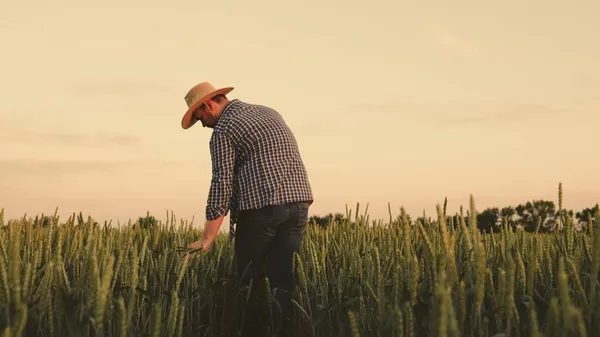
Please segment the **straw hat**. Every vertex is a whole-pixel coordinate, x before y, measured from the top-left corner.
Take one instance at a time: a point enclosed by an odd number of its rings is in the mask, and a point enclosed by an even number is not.
[[[208,82],[201,82],[190,89],[185,97],[186,104],[187,102],[188,109],[183,117],[181,124],[184,129],[188,129],[196,123],[197,119],[193,117],[193,112],[205,102],[210,99],[217,95],[222,94],[224,95],[230,92],[235,88],[231,87],[227,87],[216,89],[213,85]]]

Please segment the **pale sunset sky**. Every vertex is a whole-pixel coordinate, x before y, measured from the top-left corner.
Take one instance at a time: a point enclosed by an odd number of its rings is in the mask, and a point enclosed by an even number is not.
[[[413,217],[435,213],[435,205],[448,197],[450,213],[469,205],[469,194],[474,194],[477,208],[513,205],[535,199],[557,200],[558,182],[563,182],[565,208],[579,210],[600,202],[600,1],[575,1],[363,1],[204,1],[104,0],[96,3],[66,0],[20,2],[7,0],[0,2],[0,95],[0,206],[9,218],[59,211],[63,218],[80,211],[99,220],[126,221],[150,213],[163,221],[169,209],[176,217],[203,225],[205,205],[211,178],[209,143],[211,131],[198,125],[184,131],[179,124],[186,109],[184,95],[196,82],[209,81],[217,87],[235,86],[229,97],[273,107],[281,113],[295,133],[311,180],[315,199],[310,215],[345,212],[345,205],[367,204],[372,218],[388,219],[388,201],[396,217],[402,204]]]

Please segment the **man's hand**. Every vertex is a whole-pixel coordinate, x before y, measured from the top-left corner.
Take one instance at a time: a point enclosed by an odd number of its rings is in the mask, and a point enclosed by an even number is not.
[[[224,215],[214,220],[208,220],[205,224],[205,229],[203,235],[201,239],[190,244],[188,247],[189,248],[194,250],[202,248],[202,251],[206,252],[211,248],[214,240],[217,234],[224,217]],[[186,253],[183,257],[184,261],[190,257],[190,253]]]
[[[196,250],[197,251],[192,252],[188,252],[183,255],[182,260],[184,262],[189,259],[192,255],[197,253],[198,251],[197,250],[200,249],[205,252],[209,250],[212,245],[212,241],[202,239],[197,241],[196,241],[187,246],[189,247],[188,248],[192,250]]]
[[[202,239],[189,244],[188,248],[195,250],[202,248],[203,251],[207,251],[212,245],[212,240]]]

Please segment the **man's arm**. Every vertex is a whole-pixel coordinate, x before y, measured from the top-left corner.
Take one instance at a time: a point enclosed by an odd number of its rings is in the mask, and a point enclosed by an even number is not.
[[[206,209],[206,221],[203,239],[211,242],[217,234],[223,220],[229,209],[229,204],[233,187],[234,168],[235,160],[235,150],[231,141],[227,135],[220,132],[213,132],[210,143],[211,158],[212,164],[212,177]]]

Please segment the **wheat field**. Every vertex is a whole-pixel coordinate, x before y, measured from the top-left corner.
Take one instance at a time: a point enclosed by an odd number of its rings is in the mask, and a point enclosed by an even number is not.
[[[366,212],[349,211],[342,222],[323,227],[309,226],[300,254],[295,257],[294,269],[298,284],[294,299],[296,336],[390,336],[441,337],[496,336],[592,336],[591,331],[600,331],[600,294],[598,272],[600,265],[600,220],[597,214],[595,225],[578,230],[568,215],[562,216],[563,229],[550,233],[532,233],[514,229],[505,224],[500,232],[491,234],[481,232],[473,225],[476,221],[475,202],[471,196],[471,203],[464,215],[462,208],[458,217],[448,217],[438,204],[436,220],[410,223],[405,212],[387,222],[369,220]],[[4,220],[3,209],[0,218],[0,332],[4,336],[238,336],[239,317],[243,317],[245,291],[236,285],[233,247],[224,235],[219,236],[211,250],[184,262],[178,249],[200,238],[201,231],[167,213],[167,221],[153,224],[136,221],[119,227],[99,224],[78,214],[62,221],[57,215]]]

